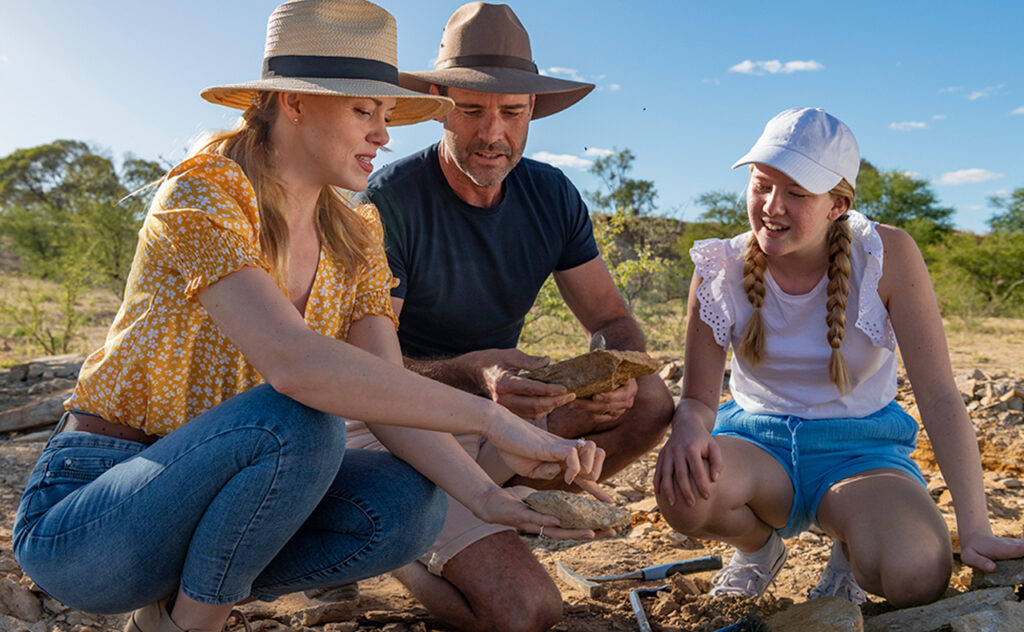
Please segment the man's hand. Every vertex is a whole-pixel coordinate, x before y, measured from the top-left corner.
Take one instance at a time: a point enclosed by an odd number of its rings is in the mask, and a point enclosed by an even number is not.
[[[537,419],[574,400],[575,396],[567,391],[564,386],[544,383],[517,376],[519,369],[538,369],[548,365],[550,361],[549,357],[528,355],[516,349],[489,349],[470,353],[462,356],[462,360],[479,370],[481,386],[491,399],[521,417],[531,419]]]
[[[591,414],[598,426],[609,423],[617,419],[633,406],[638,387],[636,379],[630,379],[626,384],[612,391],[596,394],[591,398],[574,400],[568,407],[580,409]]]

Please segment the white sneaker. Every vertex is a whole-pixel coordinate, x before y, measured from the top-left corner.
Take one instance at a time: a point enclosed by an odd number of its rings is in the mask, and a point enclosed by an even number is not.
[[[735,553],[729,563],[712,578],[712,588],[709,592],[710,596],[736,595],[747,597],[758,597],[762,595],[778,574],[786,561],[787,553],[785,546],[778,534],[774,533],[769,541],[773,548],[777,549],[769,564],[745,563],[742,559],[738,560],[739,552]],[[772,542],[777,538],[778,542]]]
[[[867,600],[866,594],[857,583],[847,560],[842,550],[842,544],[839,540],[835,540],[830,558],[817,585],[808,592],[808,600],[832,596],[840,597],[856,605],[864,604]]]

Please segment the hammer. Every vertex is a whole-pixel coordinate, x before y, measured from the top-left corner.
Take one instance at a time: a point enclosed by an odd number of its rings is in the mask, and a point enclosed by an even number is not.
[[[702,557],[647,567],[621,574],[604,576],[595,576],[585,577],[571,571],[560,561],[556,561],[556,570],[561,579],[587,596],[593,598],[599,598],[604,596],[605,592],[604,588],[596,583],[628,579],[635,579],[645,581],[664,579],[674,574],[681,573],[686,574],[722,569],[722,558],[718,555],[710,555]]]

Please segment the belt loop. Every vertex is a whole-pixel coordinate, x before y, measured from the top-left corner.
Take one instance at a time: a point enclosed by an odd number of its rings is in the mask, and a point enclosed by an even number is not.
[[[63,427],[65,422],[70,415],[70,411],[65,411],[60,418],[57,424],[51,432],[49,436],[47,441],[51,440],[54,436],[60,432]]]

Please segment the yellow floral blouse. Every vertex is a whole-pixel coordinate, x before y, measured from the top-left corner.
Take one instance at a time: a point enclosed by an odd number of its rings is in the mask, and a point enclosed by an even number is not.
[[[199,290],[246,266],[270,268],[259,247],[259,213],[253,189],[240,167],[228,158],[203,153],[175,166],[159,189],[144,222],[122,304],[102,348],[91,354],[83,365],[75,391],[64,406],[69,410],[86,412],[157,435],[166,434],[228,398],[264,381],[211,319],[195,295]],[[376,245],[366,254],[370,264],[347,278],[341,264],[322,248],[304,319],[310,328],[326,336],[345,340],[352,323],[369,314],[389,316],[397,327],[390,300],[390,289],[399,282],[391,275],[383,249],[383,229],[375,206],[368,204],[354,209],[370,226]]]

